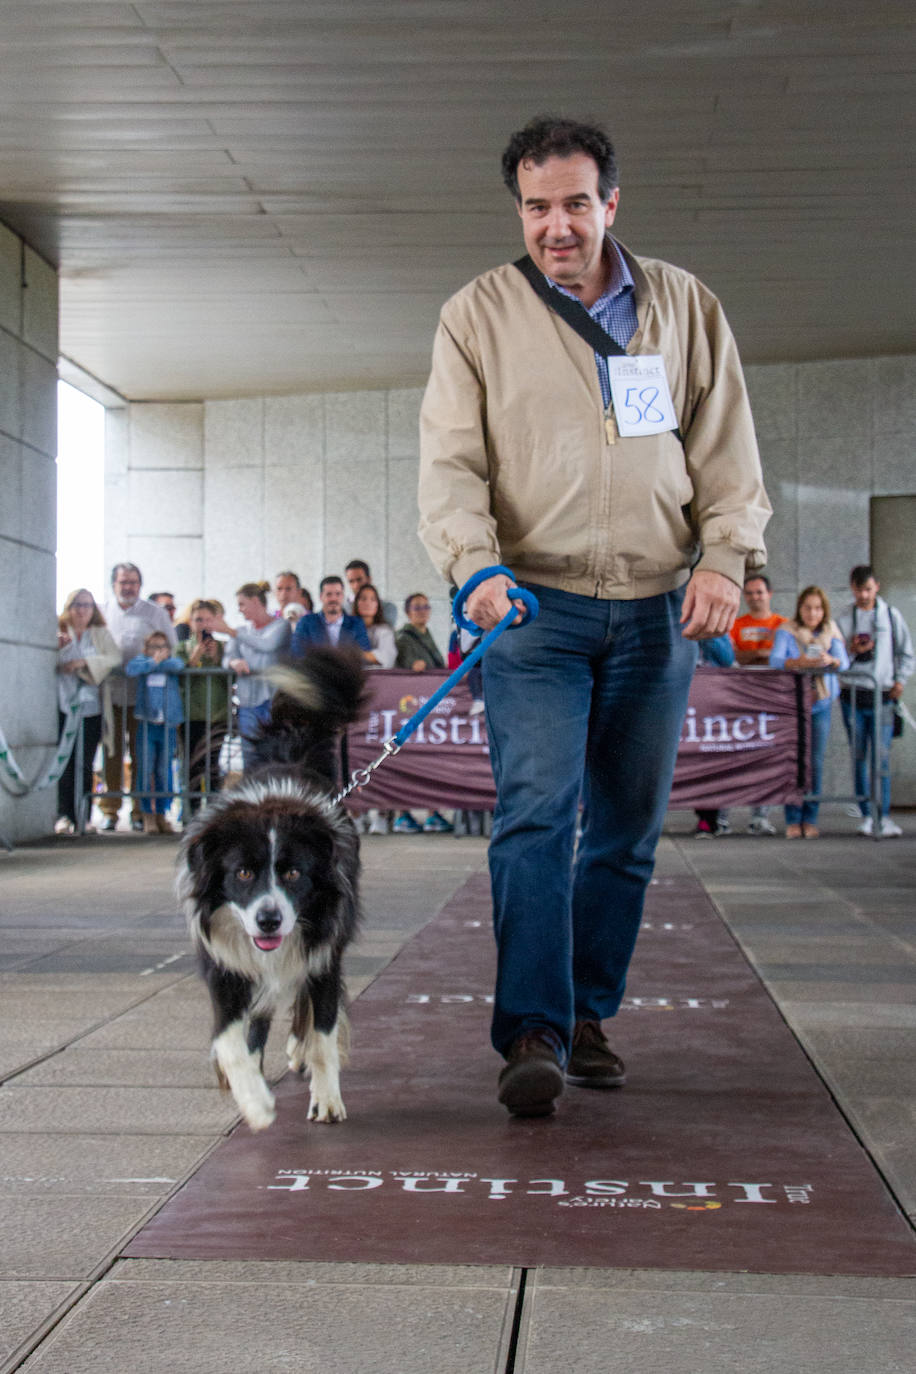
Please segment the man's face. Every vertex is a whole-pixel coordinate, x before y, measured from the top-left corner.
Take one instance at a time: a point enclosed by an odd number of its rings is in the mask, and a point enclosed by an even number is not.
[[[880,585],[877,579],[870,577],[861,587],[851,583],[851,590],[857,607],[860,611],[867,612],[874,609]]]
[[[141,580],[137,573],[119,568],[116,574],[112,585],[117,601],[122,608],[127,608],[134,604],[139,598],[141,586]]]
[[[344,595],[342,582],[334,581],[325,585],[320,592],[320,599],[323,612],[328,619],[337,619],[342,613]]]
[[[351,596],[355,598],[356,594],[362,586],[368,583],[369,578],[365,571],[359,568],[354,568],[346,571],[346,578],[350,591]]]
[[[744,587],[744,597],[750,614],[757,619],[764,619],[770,615],[771,592],[764,581],[758,578],[749,580]]]
[[[525,245],[536,266],[559,284],[579,295],[592,295],[595,300],[603,288],[605,270],[602,255],[606,230],[613,224],[620,192],[615,189],[606,203],[600,199],[598,188],[598,167],[587,154],[578,153],[566,158],[550,157],[540,166],[524,161],[516,168],[521,200],[519,208]]]
[[[409,622],[422,630],[427,627],[432,607],[424,595],[413,598],[406,613]]]
[[[171,597],[161,597],[156,599],[156,603],[168,614],[170,621],[174,622],[174,619],[177,609],[175,602]]]
[[[274,592],[276,600],[281,609],[291,603],[296,602],[300,599],[300,589],[295,578],[290,576],[278,576],[275,583]]]

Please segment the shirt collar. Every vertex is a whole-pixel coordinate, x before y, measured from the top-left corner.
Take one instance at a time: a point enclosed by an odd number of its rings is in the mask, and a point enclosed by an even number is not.
[[[607,235],[605,241],[610,269],[610,280],[607,288],[593,305],[588,308],[590,314],[594,315],[606,307],[610,301],[630,290],[635,290],[635,283],[625,259],[617,244],[611,236]],[[556,289],[569,298],[578,300],[574,293],[564,287],[545,274],[546,280]]]

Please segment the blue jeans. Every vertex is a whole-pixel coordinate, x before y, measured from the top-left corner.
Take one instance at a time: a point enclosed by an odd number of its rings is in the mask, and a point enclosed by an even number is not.
[[[811,734],[811,792],[819,797],[822,788],[823,764],[831,725],[832,701],[821,708],[812,712],[809,718]],[[785,821],[787,825],[809,824],[814,825],[818,819],[819,802],[804,800],[801,806],[786,804],[785,809]]]
[[[171,789],[170,767],[176,751],[177,732],[174,726],[137,719],[137,742],[138,762],[136,790],[168,793]],[[147,814],[155,812],[163,815],[169,810],[170,798],[163,796],[154,798],[143,797],[140,804],[142,811]]]
[[[260,724],[265,724],[270,720],[271,712],[271,701],[267,700],[254,707],[240,706],[238,710],[238,722],[243,759],[244,771],[248,771],[256,765],[255,745],[250,741],[257,735]]]
[[[862,692],[858,694],[854,712],[851,701],[841,700],[842,715],[847,732],[853,744],[852,724],[854,714],[854,785],[857,796],[870,796],[871,788],[870,771],[868,759],[873,743],[874,719],[873,694]],[[882,703],[881,718],[879,724],[879,753],[878,764],[880,784],[880,814],[888,817],[890,810],[890,751],[893,734],[894,712],[892,703]],[[859,800],[860,813],[866,818],[870,813],[869,800]],[[867,707],[858,703],[864,700],[870,703]]]
[[[489,854],[498,963],[492,1034],[493,1046],[503,1054],[522,1031],[534,1028],[551,1031],[562,1054],[568,1054],[574,1021],[612,1017],[620,1005],[667,804],[697,648],[682,637],[679,622],[684,590],[639,600],[611,602],[533,585],[541,613],[532,624],[503,633],[483,659],[486,713],[497,799]],[[575,845],[580,796],[584,806],[581,841]]]

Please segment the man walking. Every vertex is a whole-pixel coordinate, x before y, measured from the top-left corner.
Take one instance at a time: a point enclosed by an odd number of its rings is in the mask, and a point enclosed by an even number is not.
[[[890,753],[894,729],[895,704],[902,696],[905,683],[914,670],[913,647],[909,629],[900,612],[879,596],[880,584],[870,565],[857,565],[850,572],[850,587],[854,602],[838,616],[838,626],[846,641],[850,659],[850,669],[845,680],[858,675],[860,683],[854,697],[849,684],[841,688],[841,707],[845,726],[853,747],[855,789],[863,819],[858,828],[860,834],[870,836],[874,832],[868,797],[870,792],[868,760],[875,738],[875,709],[873,677],[881,691],[880,719],[878,723],[878,766],[880,782],[880,833],[882,837],[898,837],[903,832],[890,816]]]
[[[609,235],[619,200],[613,147],[600,127],[542,118],[513,136],[503,158],[504,179],[516,199],[528,258],[486,273],[461,290],[442,310],[421,417],[420,534],[441,574],[460,586],[474,573],[489,572],[468,599],[467,613],[483,630],[494,626],[510,608],[501,562],[538,595],[541,613],[530,626],[504,634],[483,659],[486,712],[498,798],[490,854],[498,967],[491,1039],[506,1061],[499,1080],[499,1099],[514,1115],[549,1115],[566,1081],[601,1088],[621,1085],[626,1073],[600,1027],[619,1008],[664,816],[698,640],[729,631],[746,571],[764,565],[762,534],[769,512],[737,350],[717,301],[693,276],[664,262],[637,258]],[[581,839],[573,862],[580,795],[584,803]]]

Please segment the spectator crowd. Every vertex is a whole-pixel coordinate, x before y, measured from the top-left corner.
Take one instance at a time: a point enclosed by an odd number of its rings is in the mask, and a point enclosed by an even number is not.
[[[141,569],[128,561],[114,565],[109,596],[101,605],[86,587],[71,591],[59,616],[57,673],[60,728],[76,719],[78,740],[58,785],[58,832],[71,834],[80,828],[80,806],[96,795],[103,831],[115,830],[126,797],[131,829],[148,834],[172,833],[173,798],[181,792],[180,820],[188,820],[219,786],[222,774],[251,768],[258,726],[269,718],[273,688],[265,670],[282,660],[301,657],[315,645],[351,645],[363,653],[368,669],[422,672],[446,668],[446,658],[429,629],[431,603],[422,591],[405,597],[402,617],[376,586],[366,561],[354,558],[343,571],[320,579],[317,605],[294,571],[280,571],[273,581],[245,581],[236,591],[237,622],[215,598],[197,597],[182,610],[172,592],[158,591],[143,597]],[[799,591],[791,616],[773,610],[771,580],[760,572],[747,577],[743,590],[746,609],[727,634],[701,644],[702,661],[735,671],[775,668],[810,677],[811,788],[802,802],[784,807],[784,833],[787,839],[816,839],[824,763],[835,703],[839,702],[851,753],[859,834],[873,834],[870,779],[875,768],[879,781],[878,825],[883,838],[902,833],[890,815],[890,751],[902,720],[898,703],[914,666],[912,638],[903,615],[880,596],[880,583],[871,566],[859,565],[850,572],[851,601],[834,618],[827,592],[813,584]],[[420,822],[407,810],[398,815],[374,809],[356,822],[365,833],[444,833],[454,826],[437,810]],[[726,809],[708,807],[697,812],[697,837],[724,835],[732,829]],[[747,830],[756,835],[778,834],[770,806],[753,806]],[[455,667],[471,647],[466,634],[455,631],[447,647],[448,667]],[[473,713],[484,709],[479,673],[472,679]],[[227,750],[227,737],[240,737],[241,759]],[[100,749],[102,762],[97,775],[93,766]]]

